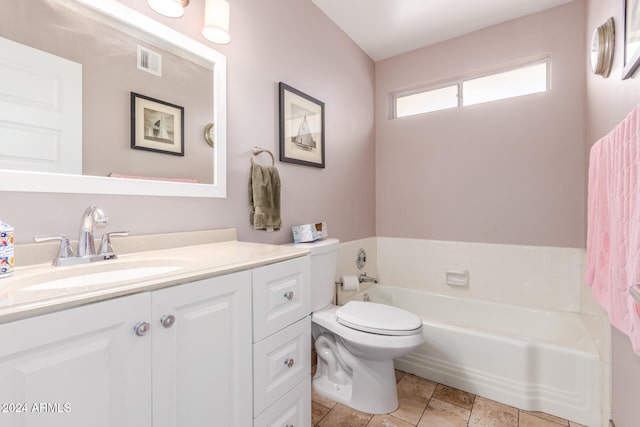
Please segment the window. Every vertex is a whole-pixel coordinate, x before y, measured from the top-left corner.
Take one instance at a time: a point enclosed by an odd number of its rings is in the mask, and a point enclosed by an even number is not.
[[[525,64],[518,67],[481,76],[466,78],[456,82],[433,88],[429,88],[409,93],[398,94],[393,97],[394,105],[394,118],[398,118],[435,111],[477,104],[547,91],[549,62],[548,58],[544,60]]]
[[[454,85],[441,88],[424,91],[417,93],[396,98],[396,117],[401,117],[458,107],[458,86]]]
[[[462,87],[463,99],[463,105],[471,105],[530,94],[547,91],[547,62],[544,62],[486,76],[463,81]]]

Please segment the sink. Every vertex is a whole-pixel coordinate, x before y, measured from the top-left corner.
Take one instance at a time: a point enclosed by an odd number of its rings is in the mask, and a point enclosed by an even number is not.
[[[148,278],[169,275],[190,265],[190,260],[178,257],[141,257],[137,256],[129,257],[125,256],[114,260],[108,260],[85,264],[61,267],[40,266],[19,271],[18,269],[8,283],[14,292],[54,292],[62,290],[76,291],[84,291],[88,288],[101,288],[116,284],[143,280]]]
[[[164,274],[181,269],[181,266],[155,266],[151,267],[140,267],[121,269],[122,270],[108,271],[79,275],[60,279],[47,281],[23,288],[22,290],[33,291],[53,290],[57,289],[81,287],[106,285],[112,283],[134,280]]]

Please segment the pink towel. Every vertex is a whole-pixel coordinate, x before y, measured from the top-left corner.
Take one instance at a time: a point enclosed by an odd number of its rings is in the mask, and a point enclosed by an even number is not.
[[[592,288],[594,296],[607,312],[611,323],[629,336],[635,352],[640,354],[640,308],[628,291],[630,286],[640,283],[640,104],[615,128],[592,147],[590,157],[588,184],[588,199],[586,281]]]

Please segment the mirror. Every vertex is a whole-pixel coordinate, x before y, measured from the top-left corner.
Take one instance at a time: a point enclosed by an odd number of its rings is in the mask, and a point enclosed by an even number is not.
[[[590,60],[593,73],[601,76],[607,78],[610,74],[612,66],[615,43],[615,28],[613,18],[611,17],[602,25],[595,29],[592,35],[592,39],[590,51]]]
[[[66,19],[51,24],[73,48],[69,60],[81,63],[82,117],[71,121],[83,123],[80,140],[81,149],[71,149],[72,157],[81,157],[81,163],[55,174],[45,169],[29,170],[10,168],[0,169],[0,178],[12,184],[4,190],[23,191],[202,197],[226,197],[226,59],[224,55],[114,0],[23,0],[0,4],[0,36],[29,46],[28,40],[20,40],[21,36],[9,34],[12,30],[18,32],[19,27],[43,34],[43,26],[33,25],[40,19],[48,20],[54,11]],[[143,57],[149,53],[161,53],[165,73],[162,78],[135,69],[138,46],[143,46]],[[0,74],[5,84],[0,84],[0,104],[7,101],[7,88],[17,87],[9,77],[13,75],[2,68],[2,63],[11,63],[16,56],[0,59]],[[132,92],[142,93],[159,102],[145,105],[144,113],[131,118]],[[183,137],[179,138],[172,125],[162,118],[175,111],[165,105],[179,104],[182,109],[179,116],[183,121]],[[0,140],[11,141],[16,127],[7,131],[7,116],[0,119]],[[184,142],[184,156],[167,154],[163,144]],[[132,149],[133,129],[139,127],[145,136],[136,138],[136,149]],[[80,16],[80,27],[72,27],[67,18],[68,14]],[[195,172],[197,168],[186,162],[199,160],[207,171]],[[214,125],[207,131],[213,142],[212,147],[204,137],[203,131],[210,122]],[[75,54],[85,51],[92,63],[86,63]],[[102,41],[105,46],[98,48],[89,47],[88,41]],[[100,68],[113,63],[121,67],[116,72]],[[146,142],[154,142],[160,149],[146,150]],[[119,80],[126,84],[116,89],[109,85]],[[42,16],[38,17],[38,7],[50,8]],[[50,47],[51,57],[57,57],[57,47]],[[122,74],[123,57],[126,61],[127,74]],[[204,86],[193,88],[193,81],[203,82]],[[133,50],[134,54],[122,54],[125,48]],[[36,138],[36,144],[44,144],[45,138]],[[172,88],[167,95],[158,88]],[[45,44],[55,38],[44,35]],[[46,52],[46,46],[31,46]],[[151,141],[159,133],[165,137]],[[204,100],[194,101],[200,93]],[[17,9],[8,14],[7,8]],[[117,31],[114,35],[105,31]],[[19,21],[26,16],[27,22]]]

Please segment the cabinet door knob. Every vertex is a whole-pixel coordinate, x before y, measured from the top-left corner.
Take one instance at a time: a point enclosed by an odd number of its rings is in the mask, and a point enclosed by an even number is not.
[[[165,315],[161,317],[160,321],[163,327],[164,326],[166,328],[170,328],[175,322],[175,317],[176,316],[168,314],[170,315]]]
[[[295,362],[293,358],[289,358],[284,361],[284,364],[289,368],[293,367],[293,366]]]
[[[284,293],[284,297],[288,300],[292,300],[294,296],[294,292],[293,291],[289,291]]]
[[[139,322],[133,327],[134,331],[137,336],[143,336],[147,333],[150,328],[150,324],[147,322]]]

